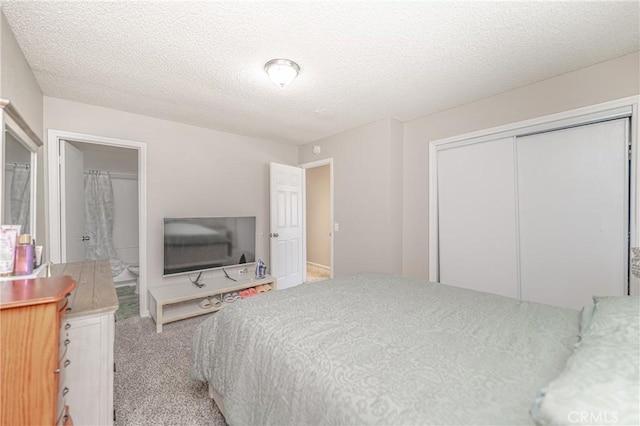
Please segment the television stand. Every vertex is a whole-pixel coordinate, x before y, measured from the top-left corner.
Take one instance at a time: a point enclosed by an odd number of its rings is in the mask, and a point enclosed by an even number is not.
[[[150,313],[156,324],[156,329],[158,333],[162,332],[162,326],[167,323],[217,311],[230,304],[225,302],[216,307],[201,308],[199,304],[204,298],[231,292],[237,292],[260,285],[270,285],[272,289],[276,290],[276,279],[268,275],[261,279],[240,276],[235,283],[223,276],[208,279],[201,288],[186,282],[151,288],[149,292],[151,296],[150,301]]]

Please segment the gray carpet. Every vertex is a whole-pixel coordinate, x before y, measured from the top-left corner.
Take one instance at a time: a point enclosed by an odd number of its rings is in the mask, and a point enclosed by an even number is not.
[[[194,425],[225,426],[226,422],[213,402],[208,396],[207,385],[189,379],[189,368],[192,336],[195,327],[209,316],[201,316],[163,325],[163,333],[156,333],[155,324],[151,318],[141,318],[136,316],[115,322],[115,356],[116,368],[114,390],[114,402],[116,413],[116,426],[129,425]]]

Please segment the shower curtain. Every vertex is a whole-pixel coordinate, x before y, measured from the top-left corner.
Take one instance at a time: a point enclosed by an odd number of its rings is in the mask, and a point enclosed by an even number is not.
[[[13,170],[11,177],[9,194],[10,198],[10,209],[9,214],[11,216],[5,219],[8,224],[21,225],[21,234],[30,234],[30,166],[22,164],[13,164]]]
[[[109,172],[93,171],[86,171],[84,177],[85,205],[85,217],[87,234],[90,238],[85,247],[85,256],[87,260],[93,260],[110,259],[112,275],[116,276],[126,268],[125,263],[119,259],[113,244],[113,204],[114,200],[111,179]]]

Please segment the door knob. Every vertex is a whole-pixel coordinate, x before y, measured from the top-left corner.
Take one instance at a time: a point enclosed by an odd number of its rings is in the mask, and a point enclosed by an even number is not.
[[[278,238],[279,236],[279,234],[277,233],[270,233],[270,237],[274,238]]]
[[[82,236],[81,239],[81,241],[88,241],[90,240],[90,236]]]

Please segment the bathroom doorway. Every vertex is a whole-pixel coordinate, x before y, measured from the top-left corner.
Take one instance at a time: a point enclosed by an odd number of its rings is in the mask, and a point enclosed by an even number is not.
[[[64,213],[62,218],[63,248],[67,262],[91,260],[109,259],[113,278],[119,301],[119,308],[115,315],[118,320],[139,314],[138,286],[139,266],[138,173],[137,149],[108,146],[75,141],[60,141],[65,160],[63,167],[65,201],[63,205]],[[83,188],[78,187],[80,182],[84,182]]]
[[[146,258],[146,217],[144,160],[146,156],[144,144],[61,132],[49,131],[49,161],[53,152],[59,153],[59,170],[49,170],[50,186],[50,214],[51,261],[64,263],[90,260],[109,259],[113,278],[119,298],[120,308],[116,313],[117,320],[133,315],[148,316],[144,266]]]

